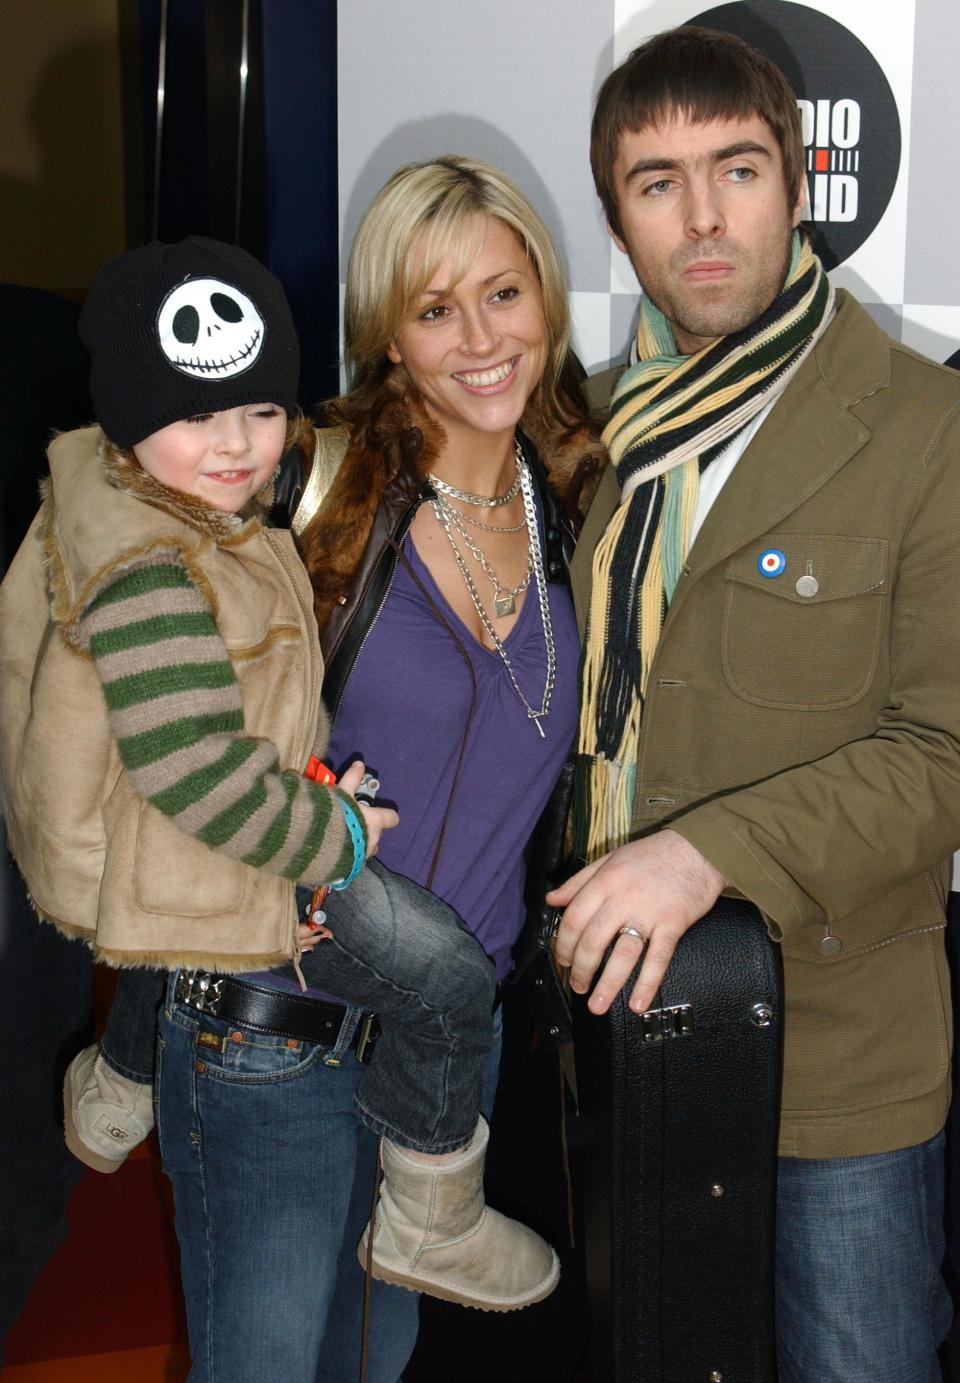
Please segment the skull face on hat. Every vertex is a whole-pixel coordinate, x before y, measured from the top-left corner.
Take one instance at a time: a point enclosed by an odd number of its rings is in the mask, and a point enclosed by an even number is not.
[[[300,353],[289,308],[279,281],[242,248],[197,236],[169,245],[156,242],[126,253],[106,266],[97,277],[81,313],[80,334],[91,355],[90,389],[98,420],[107,436],[121,448],[131,447],[173,421],[252,403],[275,403],[290,414],[295,410]]]
[[[161,349],[172,365],[186,374],[203,379],[232,377],[250,368],[258,357],[263,344],[265,328],[263,318],[248,295],[236,286],[218,279],[205,277],[185,280],[168,294],[158,313],[157,328]]]

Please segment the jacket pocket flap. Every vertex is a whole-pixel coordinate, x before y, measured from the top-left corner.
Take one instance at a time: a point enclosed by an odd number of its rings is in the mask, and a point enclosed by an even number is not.
[[[768,534],[731,558],[725,570],[726,579],[752,587],[796,604],[811,605],[882,591],[887,577],[889,541],[882,538],[784,532]]]

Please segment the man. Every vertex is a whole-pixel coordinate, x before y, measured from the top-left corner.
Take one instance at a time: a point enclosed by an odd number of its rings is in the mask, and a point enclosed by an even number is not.
[[[575,823],[578,856],[589,862],[549,899],[565,909],[556,948],[577,992],[586,993],[611,941],[588,1007],[603,1014],[644,953],[630,1007],[649,1009],[678,940],[727,889],[757,903],[783,953],[786,1002],[777,1235],[777,1333],[781,1383],[931,1383],[950,1311],[941,1275],[942,1131],[949,1099],[949,995],[943,936],[948,857],[960,842],[960,386],[955,376],[888,340],[850,296],[833,292],[799,225],[804,201],[804,154],[795,97],[775,66],[733,36],[684,27],[640,46],[603,84],[594,118],[590,158],[612,236],[630,258],[644,293],[636,350],[613,395],[605,436],[611,455],[578,547],[573,583],[586,636]]]

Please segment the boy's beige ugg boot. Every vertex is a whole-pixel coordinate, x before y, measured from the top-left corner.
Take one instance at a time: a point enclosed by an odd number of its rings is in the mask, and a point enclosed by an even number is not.
[[[556,1287],[560,1263],[554,1250],[532,1230],[484,1205],[483,1173],[489,1130],[482,1117],[468,1147],[452,1161],[435,1164],[409,1157],[403,1149],[385,1139],[381,1141],[383,1176],[376,1213],[370,1272],[373,1277],[455,1303],[488,1311],[513,1311],[542,1300]],[[361,1264],[366,1267],[369,1224],[357,1249]]]
[[[99,1046],[95,1044],[78,1054],[67,1068],[64,1084],[64,1118],[65,1140],[69,1149],[81,1162],[97,1171],[109,1173],[117,1170],[132,1149],[145,1139],[154,1125],[152,1086],[132,1081],[112,1069],[100,1054]]]

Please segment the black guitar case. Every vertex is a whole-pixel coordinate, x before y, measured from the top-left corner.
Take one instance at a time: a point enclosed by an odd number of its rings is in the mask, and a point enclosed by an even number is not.
[[[776,1375],[773,1328],[773,1262],[776,1158],[781,1069],[783,998],[779,955],[755,906],[740,899],[720,898],[712,911],[682,937],[658,997],[658,1007],[638,1016],[628,1010],[623,994],[604,1018],[591,1016],[581,1000],[574,1004],[578,1091],[587,1148],[586,1215],[588,1278],[592,1325],[589,1362],[578,1378],[591,1383],[774,1383]]]

